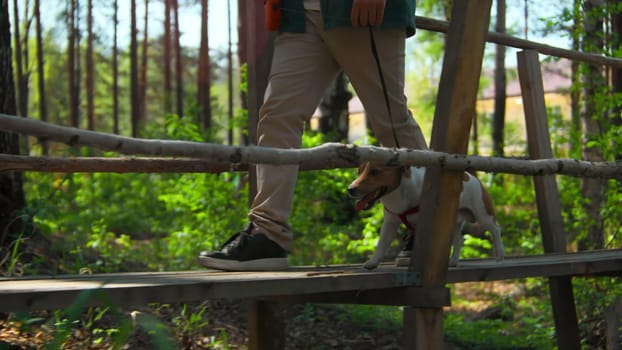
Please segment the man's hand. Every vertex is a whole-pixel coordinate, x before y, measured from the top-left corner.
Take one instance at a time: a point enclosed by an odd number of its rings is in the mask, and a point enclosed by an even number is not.
[[[386,0],[353,0],[351,16],[352,26],[376,26],[381,24],[383,19],[384,11]]]

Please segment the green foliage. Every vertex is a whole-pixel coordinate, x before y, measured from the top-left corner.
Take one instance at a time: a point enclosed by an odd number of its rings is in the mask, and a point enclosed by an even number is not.
[[[53,239],[63,272],[107,272],[149,270],[171,270],[197,268],[195,258],[199,251],[217,249],[232,233],[241,229],[247,220],[248,179],[245,174],[232,172],[220,174],[57,174],[25,173],[29,211],[39,228]],[[345,187],[357,176],[354,169],[329,170],[300,172],[290,222],[295,232],[295,248],[290,260],[292,265],[350,263],[363,262],[375,247],[383,215],[381,205],[360,213],[355,212],[352,200],[346,196]],[[538,298],[523,298],[514,304],[504,304],[504,313],[514,315],[513,320],[470,321],[459,315],[448,314],[445,324],[449,340],[465,347],[483,349],[553,349],[551,318],[546,284],[539,280],[527,282]],[[537,254],[543,252],[532,181],[530,177],[501,174],[482,174],[480,178],[493,196],[507,255]],[[417,49],[411,51],[408,63],[418,68],[409,70],[409,99],[426,136],[430,134],[444,47],[443,35],[421,31],[415,37]],[[193,118],[180,118],[174,115],[155,116],[161,109],[161,98],[147,98],[150,122],[142,135],[152,138],[218,142],[224,138],[225,117],[215,98],[215,130],[205,132]],[[575,288],[583,338],[586,346],[597,345],[590,335],[602,332],[601,311],[620,290],[619,279],[575,280]],[[584,238],[590,221],[585,212],[585,198],[581,194],[581,179],[559,175],[558,182],[565,231],[571,243]],[[46,45],[46,69],[50,122],[67,124],[66,70],[63,51],[54,44]],[[61,344],[77,326],[100,329],[94,343],[128,333],[128,327],[98,327],[98,321],[112,310],[105,309],[87,309],[85,322],[71,309],[56,314],[57,344]],[[556,157],[581,158],[581,129],[556,111],[548,110],[553,150]],[[617,181],[609,180],[603,190],[607,195],[601,212],[607,247],[621,246],[622,191]],[[347,317],[375,327],[385,324],[397,326],[398,308],[346,306]],[[601,120],[603,133],[589,138],[587,146],[601,148],[605,159],[614,159],[622,153],[622,128]],[[204,310],[189,310],[184,306],[172,323],[178,332],[188,334],[205,325]],[[600,88],[593,98],[599,116],[622,106],[621,96]],[[110,76],[98,74],[97,115],[105,115],[111,109],[109,96]],[[462,257],[473,258],[489,256],[490,241],[468,237]],[[519,126],[508,123],[505,132],[506,143],[525,148]],[[168,335],[154,318],[145,317],[144,328],[166,344]],[[443,4],[427,1],[420,7],[424,12],[444,16]],[[246,109],[237,109],[232,126],[245,130],[248,115]],[[303,147],[319,145],[326,141],[323,135],[304,134]],[[8,272],[13,271],[20,259],[19,248],[23,241],[14,242]],[[491,134],[490,117],[479,118],[479,136]],[[121,86],[128,86],[129,68],[127,60],[121,60]],[[548,21],[547,26],[565,26],[574,14],[569,10],[559,21]],[[158,67],[150,65],[149,80],[160,86]],[[241,92],[247,94],[246,70],[245,65],[241,69]],[[109,71],[103,54],[96,62],[98,71]],[[98,130],[111,130],[110,120],[102,118],[97,126]],[[186,115],[194,115],[196,103],[189,97]],[[121,115],[127,114],[129,107],[127,99],[121,99]],[[228,336],[224,333],[214,341],[226,347]],[[56,146],[56,155],[72,151]],[[29,265],[26,273],[37,273],[36,265]],[[124,118],[120,129],[129,130],[128,121]],[[33,107],[40,101],[33,89]],[[312,317],[312,309],[302,316]],[[39,110],[31,107],[35,118]]]
[[[234,232],[239,231],[247,220],[246,217],[247,209],[246,205],[247,191],[238,188],[243,176],[237,174],[186,174],[166,184],[158,198],[166,206],[167,212],[172,213],[174,217],[169,223],[170,231],[166,241],[171,261],[167,264],[169,268],[186,269],[195,265],[195,259],[201,249],[216,250]]]
[[[553,348],[554,344],[550,328],[538,326],[533,324],[529,327],[525,324],[521,325],[517,325],[510,321],[505,321],[497,319],[490,320],[466,321],[462,315],[454,314],[447,314],[444,323],[446,338],[453,344],[457,344],[460,348],[484,350],[519,349],[523,349],[548,350]]]
[[[131,325],[128,319],[122,317],[118,309],[113,306],[107,294],[101,289],[93,289],[81,292],[72,305],[63,310],[56,310],[48,321],[50,328],[54,330],[52,340],[46,343],[46,349],[52,350],[64,348],[65,342],[75,334],[79,334],[83,330],[90,338],[90,342],[98,345],[104,342],[111,344],[113,349],[119,348],[119,345],[125,343],[131,331]],[[99,328],[98,325],[107,314],[112,315],[118,322],[118,327],[106,327],[106,329]],[[87,304],[93,301],[94,299],[107,306],[101,307],[87,307]]]
[[[350,243],[360,239],[363,227],[354,208],[352,200],[347,197],[346,187],[356,176],[356,171],[352,169],[335,169],[329,170],[300,172],[297,184],[290,223],[295,232],[295,252],[290,258],[293,264],[322,264],[352,262],[361,260],[359,249],[351,249]],[[311,147],[324,143],[323,134],[312,135],[303,136],[303,147]]]
[[[20,261],[20,257],[22,253],[22,249],[21,248],[25,239],[23,232],[20,232],[17,238],[12,242],[8,244],[6,255],[1,258],[0,262],[0,266],[5,276],[18,276],[23,274],[23,270]],[[3,248],[0,252],[5,253]]]
[[[245,221],[247,190],[245,183],[245,176],[237,173],[215,174],[119,174],[107,173],[58,175],[54,174],[30,173],[26,177],[25,188],[37,225],[50,235],[59,235],[64,238],[58,241],[56,250],[63,255],[63,269],[76,273],[83,267],[93,271],[122,271],[140,269],[187,269],[195,266],[195,259],[200,250],[217,248],[232,232],[239,230]],[[201,141],[201,135],[196,127],[174,116],[169,116],[163,133],[181,139]]]
[[[173,318],[173,322],[177,328],[177,334],[184,334],[184,336],[191,336],[202,328],[208,325],[208,321],[204,319],[204,314],[207,308],[202,308],[196,313],[191,312],[187,304],[183,304],[179,315]]]
[[[573,279],[574,294],[577,307],[580,335],[582,342],[582,347],[588,349],[606,349],[606,324],[604,315],[607,308],[612,304],[614,300],[622,295],[621,285],[619,277],[602,277],[604,278],[582,279]]]
[[[508,256],[542,253],[541,234],[538,218],[533,214],[536,210],[535,201],[535,193],[531,179],[527,177],[508,174],[487,174],[478,176],[494,200],[497,219],[501,227],[503,242]],[[465,248],[468,252],[469,240],[465,244]]]
[[[396,327],[400,327],[402,319],[402,309],[390,306],[366,305],[340,305],[338,306],[343,312],[341,319],[348,319],[364,329],[391,329]]]
[[[49,350],[66,349],[127,349],[131,348],[150,349],[194,349],[198,348],[221,349],[230,349],[232,345],[225,330],[210,330],[207,318],[209,309],[203,305],[188,305],[152,304],[139,310],[123,311],[114,305],[103,288],[81,292],[73,304],[66,308],[48,313],[42,313],[43,317],[24,313],[11,314],[5,325],[12,329],[16,329],[26,334],[36,335],[37,342],[43,343],[41,347]],[[91,302],[97,302],[103,306],[87,307]]]

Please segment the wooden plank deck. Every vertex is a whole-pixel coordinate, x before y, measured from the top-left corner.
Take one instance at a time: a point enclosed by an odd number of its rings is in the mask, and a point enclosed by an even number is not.
[[[573,253],[550,253],[543,255],[539,255],[515,257],[509,257],[499,262],[490,259],[478,260],[463,260],[460,267],[450,268],[447,278],[447,283],[455,283],[477,281],[489,281],[515,279],[530,277],[541,277],[545,278],[566,276],[570,277],[577,276],[585,277],[603,275],[622,276],[622,249],[588,251]]]
[[[269,272],[223,272],[210,270],[190,271],[48,276],[11,278],[0,278],[0,312],[6,312],[64,308],[72,304],[83,293],[93,293],[86,305],[98,305],[110,303],[118,305],[138,305],[153,302],[186,302],[222,298],[233,299],[254,298],[277,299],[287,301],[344,302],[396,305],[417,305],[416,298],[421,298],[423,304],[448,305],[448,293],[439,293],[439,289],[426,291],[417,287],[418,276],[401,267],[386,263],[373,271],[366,271],[359,265],[336,265],[321,267],[293,267],[285,271]],[[460,267],[449,269],[447,283],[474,282],[536,277],[609,275],[622,275],[622,249],[575,253],[542,255],[523,257],[510,257],[500,262],[488,259],[476,260],[463,260]]]

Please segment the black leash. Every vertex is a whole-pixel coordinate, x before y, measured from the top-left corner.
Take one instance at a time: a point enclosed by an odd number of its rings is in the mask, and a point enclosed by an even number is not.
[[[396,135],[395,126],[392,115],[392,113],[389,99],[387,89],[378,54],[372,27],[370,26],[367,28],[369,29],[371,48],[372,53],[375,59],[380,79],[383,91],[384,98],[388,113],[391,124],[391,128],[396,147],[396,148],[400,148],[399,142]]]

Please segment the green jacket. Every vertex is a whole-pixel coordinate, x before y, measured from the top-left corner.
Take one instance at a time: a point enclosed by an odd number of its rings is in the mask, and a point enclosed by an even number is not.
[[[415,0],[387,0],[385,10],[383,22],[380,28],[398,28],[402,27],[406,29],[407,36],[412,36],[415,32]],[[323,18],[325,30],[338,27],[351,26],[350,16],[352,5],[352,0],[321,0],[321,10]],[[285,32],[305,32],[305,20],[303,0],[282,0],[281,4],[283,11],[281,21],[280,31]]]

